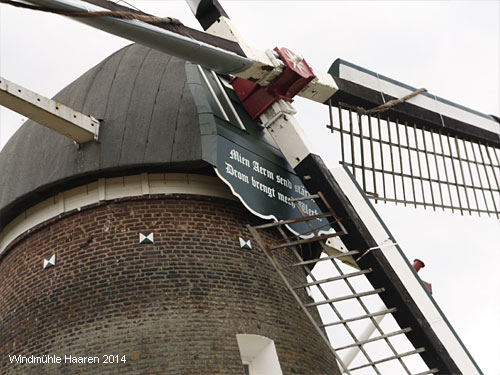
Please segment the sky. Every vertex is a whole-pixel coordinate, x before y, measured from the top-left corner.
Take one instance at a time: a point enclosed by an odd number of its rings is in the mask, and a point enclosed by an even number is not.
[[[249,44],[260,49],[286,47],[303,56],[314,69],[326,71],[337,57],[416,87],[425,87],[430,93],[488,114],[500,115],[500,1],[421,1],[417,2],[381,1],[222,1],[223,6]],[[377,204],[376,208],[410,261],[418,257],[427,264],[418,274],[433,285],[434,297],[466,346],[485,374],[500,374],[500,297],[500,279],[498,268],[500,261],[500,221],[492,218],[468,216],[390,205]],[[32,90],[50,97],[107,56],[130,42],[59,16],[42,14],[0,5],[0,75]],[[328,119],[327,107],[298,98],[294,103],[298,118],[314,147],[314,151],[322,156],[330,167],[337,167],[339,154],[334,137],[325,129]],[[175,16],[188,26],[200,28],[184,1],[128,1],[141,9],[159,16]],[[0,112],[0,149],[23,122],[23,118],[1,107]]]

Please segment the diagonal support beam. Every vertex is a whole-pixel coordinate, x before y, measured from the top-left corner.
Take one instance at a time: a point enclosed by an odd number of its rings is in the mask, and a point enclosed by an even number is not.
[[[78,143],[84,143],[98,139],[99,127],[99,121],[91,116],[83,114],[69,107],[34,92],[5,79],[0,76],[0,105],[10,109],[73,140]]]

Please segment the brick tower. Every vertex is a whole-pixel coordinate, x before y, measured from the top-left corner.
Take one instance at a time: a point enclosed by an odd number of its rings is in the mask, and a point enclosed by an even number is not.
[[[57,94],[55,100],[101,119],[100,140],[76,147],[69,139],[29,121],[16,133],[0,154],[0,374],[244,374],[253,371],[260,374],[335,374],[339,371],[327,347],[319,338],[263,254],[254,243],[251,249],[245,241],[250,237],[246,227],[264,222],[248,211],[217,176],[211,163],[215,153],[207,118],[212,114],[203,103],[205,91],[191,82],[193,72],[184,61],[138,45],[133,45],[116,52]],[[269,230],[266,234],[268,242],[277,239],[277,234]],[[305,282],[305,275],[299,271],[295,276],[297,283]]]

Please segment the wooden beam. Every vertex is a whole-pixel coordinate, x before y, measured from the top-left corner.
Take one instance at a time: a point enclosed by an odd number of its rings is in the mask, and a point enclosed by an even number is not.
[[[86,115],[71,108],[18,85],[0,76],[0,105],[8,108],[16,112],[73,140],[78,143],[84,143],[98,139],[99,127],[99,121],[92,116]]]
[[[500,122],[491,115],[487,115],[441,98],[427,92],[423,92],[411,99],[382,112],[375,114],[384,119],[399,120],[399,123],[407,122],[411,125],[415,124],[417,128],[422,128],[472,141],[486,144],[498,148],[500,144]],[[329,72],[334,78],[339,89],[326,104],[330,101],[332,105],[345,107],[345,104],[366,109],[374,108],[414,92],[416,88],[410,86],[340,59],[337,59],[330,68]]]

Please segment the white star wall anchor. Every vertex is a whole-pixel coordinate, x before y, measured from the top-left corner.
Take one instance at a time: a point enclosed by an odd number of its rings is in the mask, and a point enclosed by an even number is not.
[[[47,269],[56,265],[56,254],[54,254],[49,257],[45,258],[43,262],[43,269]]]
[[[140,233],[139,236],[139,243],[142,244],[153,244],[154,242],[154,232],[151,232],[147,233]]]
[[[251,240],[245,238],[239,237],[239,239],[240,247],[245,249],[252,250]]]

